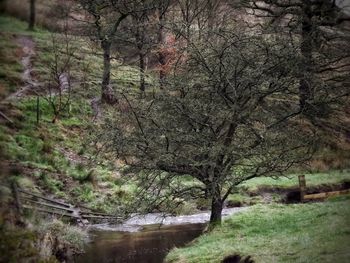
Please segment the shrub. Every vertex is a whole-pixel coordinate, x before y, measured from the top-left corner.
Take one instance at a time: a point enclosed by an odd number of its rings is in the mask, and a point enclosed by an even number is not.
[[[36,229],[39,233],[43,236],[48,233],[55,237],[62,243],[68,244],[71,247],[78,250],[81,250],[88,239],[88,235],[87,232],[77,227],[66,224],[59,220],[55,219],[54,220],[41,222]]]

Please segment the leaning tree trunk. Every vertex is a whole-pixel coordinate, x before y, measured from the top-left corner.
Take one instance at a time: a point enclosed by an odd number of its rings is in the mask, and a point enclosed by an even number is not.
[[[111,61],[111,42],[107,40],[103,40],[101,44],[101,46],[103,50],[103,67],[102,86],[101,97],[101,101],[110,104],[112,104],[116,102],[113,92],[113,91],[110,86],[110,81]]]
[[[213,229],[216,226],[221,225],[222,219],[223,200],[222,200],[221,196],[221,192],[219,187],[217,186],[213,189],[212,193],[211,212],[209,224],[209,230]]]
[[[35,22],[36,13],[35,6],[35,0],[30,0],[30,7],[29,22],[28,29],[32,31],[34,30]]]

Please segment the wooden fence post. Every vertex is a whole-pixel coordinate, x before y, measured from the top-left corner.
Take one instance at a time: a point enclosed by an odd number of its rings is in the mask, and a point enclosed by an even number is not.
[[[299,175],[298,177],[299,181],[300,197],[300,201],[302,202],[304,201],[304,197],[306,193],[306,184],[305,175]]]

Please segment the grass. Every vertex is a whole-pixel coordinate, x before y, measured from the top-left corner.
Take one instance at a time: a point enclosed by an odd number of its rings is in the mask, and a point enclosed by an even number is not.
[[[224,221],[223,226],[216,229],[212,232],[201,236],[189,246],[171,251],[167,258],[167,262],[198,263],[213,262],[220,262],[225,256],[236,254],[243,256],[251,256],[257,262],[347,262],[350,255],[350,227],[349,223],[350,217],[350,196],[344,196],[322,203],[317,203],[286,205],[275,204],[271,205],[257,205],[244,212],[235,215]]]
[[[120,199],[129,199],[132,192],[124,189],[122,180],[117,180],[113,174],[114,164],[102,156],[96,156],[94,143],[95,137],[91,135],[91,129],[95,127],[91,124],[92,112],[90,102],[93,97],[98,97],[100,92],[99,83],[102,73],[102,52],[94,53],[88,39],[78,38],[72,43],[77,50],[77,64],[72,69],[73,84],[70,107],[64,110],[56,124],[51,123],[54,111],[44,96],[40,97],[40,124],[36,124],[36,97],[28,96],[4,106],[1,110],[13,120],[13,125],[0,125],[0,136],[1,142],[0,149],[2,158],[16,163],[21,168],[15,173],[9,172],[9,177],[14,177],[18,180],[22,179],[32,182],[34,188],[46,194],[52,194],[57,197],[65,199],[70,202],[83,202],[100,210],[113,210]],[[33,32],[27,31],[27,23],[11,17],[0,15],[0,61],[2,65],[0,69],[0,98],[4,98],[22,86],[21,77],[23,70],[20,60],[22,55],[21,47],[17,44],[17,37],[21,35],[31,36],[35,43],[36,55],[33,61],[33,74],[41,82],[48,79],[48,67],[52,54],[51,46],[53,33],[39,27]],[[118,87],[129,87],[133,83],[137,83],[138,75],[137,69],[127,66],[122,66],[114,60],[112,67],[112,74]],[[106,183],[107,187],[98,187],[101,182]],[[72,160],[68,157],[71,153],[77,160]],[[78,84],[82,79],[86,81],[85,85]],[[92,167],[91,158],[95,162]],[[107,115],[109,109],[104,109]],[[80,163],[80,159],[87,162]],[[22,187],[29,187],[27,183]],[[151,81],[150,76],[146,80]]]
[[[275,191],[276,189],[281,190],[285,190],[285,192],[292,191],[299,187],[298,176],[297,174],[290,174],[290,175],[274,179],[270,177],[264,177],[254,178],[245,182],[238,186],[235,193],[229,195],[227,201],[227,206],[231,207],[248,206],[257,204],[276,203],[284,202],[286,197],[285,194]],[[350,182],[350,175],[349,171],[330,171],[326,173],[317,173],[305,174],[306,182],[307,187],[315,187],[334,186],[342,184],[344,182]]]
[[[13,36],[5,34],[4,35],[0,29],[0,59],[1,63],[0,72],[0,99],[4,99],[10,93],[15,91],[16,87],[21,84],[21,74],[23,70],[22,66],[18,60],[19,54],[19,48],[14,41]],[[0,23],[1,26],[1,20]]]
[[[241,184],[241,187],[245,187],[251,190],[255,190],[260,187],[285,187],[283,188],[295,187],[299,185],[298,180],[298,175],[293,174],[284,177],[280,177],[276,179],[269,177],[261,177],[252,179]],[[306,184],[308,186],[312,186],[326,184],[336,184],[345,181],[350,181],[350,171],[332,171],[334,172],[322,173],[317,173],[305,174]]]

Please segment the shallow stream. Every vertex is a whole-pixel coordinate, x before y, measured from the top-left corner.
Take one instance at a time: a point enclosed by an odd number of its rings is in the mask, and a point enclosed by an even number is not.
[[[94,225],[90,227],[90,232],[92,241],[88,246],[85,254],[76,258],[76,263],[161,263],[172,248],[176,247],[180,247],[185,245],[200,235],[204,229],[209,219],[209,212],[203,212],[195,215],[175,216],[165,216],[161,214],[150,214],[143,216],[134,216],[121,225],[112,225],[104,224]],[[231,215],[246,208],[231,208],[223,210],[223,216]]]

